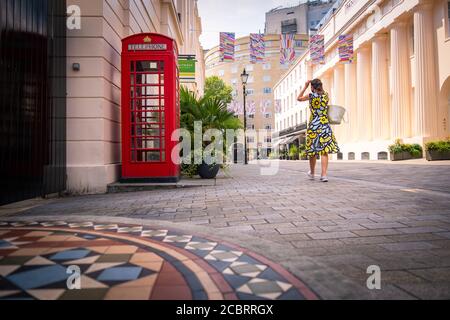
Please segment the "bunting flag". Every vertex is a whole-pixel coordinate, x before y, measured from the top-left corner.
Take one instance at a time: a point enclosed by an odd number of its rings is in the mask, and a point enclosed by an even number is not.
[[[243,104],[237,101],[236,100],[235,110],[235,114],[238,115],[243,115],[244,111],[243,113]]]
[[[280,64],[283,64],[281,65],[292,63],[295,59],[295,46],[294,48],[295,42],[295,34],[283,34],[281,35],[280,36]]]
[[[353,45],[353,35],[340,35],[338,39],[338,48],[340,61],[346,63],[352,63],[353,61],[354,54]]]
[[[231,102],[227,104],[227,110],[232,113],[235,113],[235,101],[231,101]]]
[[[312,61],[313,64],[324,64],[325,62],[324,49],[324,36],[322,35],[315,35],[310,37],[310,57]]]
[[[247,114],[252,115],[254,115],[256,111],[256,104],[254,100],[250,100],[252,101],[249,101],[248,107],[246,111],[247,111]]]
[[[263,62],[265,57],[265,46],[264,35],[262,34],[252,34],[254,33],[250,34],[250,59],[251,63],[254,63]]]
[[[220,57],[221,61],[234,61],[235,45],[235,33],[221,32],[220,35]]]
[[[263,100],[265,101],[261,101],[260,106],[261,113],[264,114],[268,113],[270,111],[269,109],[271,105],[271,100]]]
[[[275,100],[275,113],[281,113],[281,101],[282,100],[279,99]]]

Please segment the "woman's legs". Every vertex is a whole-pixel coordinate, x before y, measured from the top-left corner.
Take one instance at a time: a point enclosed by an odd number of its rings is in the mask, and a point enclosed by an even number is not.
[[[311,175],[314,175],[315,171],[316,161],[316,156],[310,156],[309,159],[310,167],[310,171]]]
[[[328,162],[328,154],[323,154],[325,155],[321,155],[321,170],[322,168],[321,175],[322,177],[326,177],[327,176]]]

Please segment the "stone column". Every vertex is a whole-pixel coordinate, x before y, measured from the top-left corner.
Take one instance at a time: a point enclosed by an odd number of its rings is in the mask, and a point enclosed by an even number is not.
[[[371,86],[371,54],[370,47],[366,46],[358,48],[357,55],[357,99],[357,103],[358,115],[357,113],[358,137],[358,141],[368,141],[372,140],[372,123],[371,119],[372,115]]]
[[[391,131],[391,138],[395,139],[398,138],[411,137],[411,98],[410,61],[408,45],[408,35],[405,21],[395,22],[390,32],[391,36],[391,48],[390,52],[391,58],[391,76],[392,86]]]
[[[347,141],[354,141],[358,140],[358,131],[357,123],[358,119],[357,115],[356,100],[357,102],[356,95],[357,88],[356,79],[356,63],[355,61],[352,63],[345,64],[344,70],[345,76],[345,100],[344,107],[346,108],[347,112],[346,116],[348,120]]]
[[[434,33],[432,10],[433,6],[433,1],[425,1],[417,7],[414,13],[414,31],[415,75],[414,109],[413,116],[413,136],[434,137],[438,136],[438,89],[435,64],[433,61],[436,61]]]
[[[333,83],[334,95],[331,104],[343,106],[344,104],[344,66],[341,64],[337,64],[333,70]],[[345,132],[344,123],[340,123],[342,124],[334,126],[334,130],[338,141],[343,142],[346,140],[346,136]]]
[[[390,138],[390,101],[388,69],[387,34],[382,34],[375,37],[372,43],[372,119],[373,139],[378,140],[385,140]]]

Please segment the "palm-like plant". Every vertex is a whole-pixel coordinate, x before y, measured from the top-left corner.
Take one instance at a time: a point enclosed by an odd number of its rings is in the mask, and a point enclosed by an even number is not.
[[[181,127],[185,128],[192,132],[194,129],[194,121],[201,121],[202,123],[203,132],[209,129],[217,129],[223,131],[227,129],[238,129],[243,128],[241,121],[233,115],[234,114],[227,110],[226,104],[219,97],[207,96],[198,99],[195,94],[184,87],[181,87],[180,94],[181,122]]]
[[[184,87],[181,87],[180,92],[180,108],[181,114],[180,119],[181,127],[191,131],[191,137],[193,140],[194,126],[194,122],[199,121],[202,123],[202,133],[205,133],[209,129],[218,129],[224,134],[226,129],[232,129],[234,130],[243,128],[241,121],[231,112],[227,110],[226,103],[218,97],[210,95],[199,98],[191,91]],[[192,176],[197,170],[198,166],[194,164],[189,165],[183,165],[183,171]],[[191,140],[191,146],[194,146],[194,142]],[[207,145],[203,144],[203,148]],[[226,148],[225,143],[223,148]]]

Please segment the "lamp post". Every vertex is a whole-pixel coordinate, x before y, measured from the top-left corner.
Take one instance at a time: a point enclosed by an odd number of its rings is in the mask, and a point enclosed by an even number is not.
[[[243,72],[241,75],[241,79],[243,87],[243,100],[244,120],[244,156],[245,154],[244,160],[244,164],[247,165],[248,163],[247,144],[247,138],[245,132],[246,134],[247,127],[246,108],[246,98],[247,94],[246,90],[246,86],[248,79],[249,75],[244,68]]]

